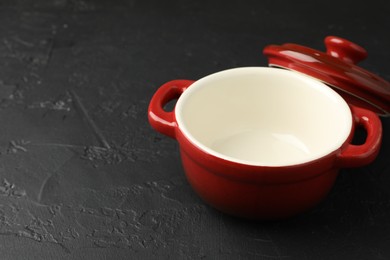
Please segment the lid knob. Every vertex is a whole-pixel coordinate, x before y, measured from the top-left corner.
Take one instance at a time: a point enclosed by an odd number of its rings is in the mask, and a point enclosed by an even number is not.
[[[354,43],[342,38],[334,36],[329,36],[325,38],[325,45],[327,50],[327,54],[340,59],[347,63],[356,64],[360,61],[365,59],[367,56],[367,51],[362,47]]]

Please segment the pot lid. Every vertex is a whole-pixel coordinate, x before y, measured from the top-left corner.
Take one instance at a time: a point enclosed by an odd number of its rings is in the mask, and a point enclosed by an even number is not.
[[[269,66],[279,67],[299,72],[315,78],[330,86],[340,94],[348,103],[369,109],[383,116],[390,116],[390,83],[387,81],[356,65],[360,61],[367,57],[367,51],[358,45],[343,38],[333,36],[329,36],[325,38],[326,53],[300,45],[288,43],[281,45],[270,45],[265,47],[263,52],[268,58]]]

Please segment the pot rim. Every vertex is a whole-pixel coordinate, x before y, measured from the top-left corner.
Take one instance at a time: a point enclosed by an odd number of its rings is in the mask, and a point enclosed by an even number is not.
[[[346,101],[335,91],[325,84],[317,80],[303,74],[278,68],[262,67],[240,67],[238,68],[228,69],[211,74],[196,81],[181,95],[177,102],[175,109],[175,118],[177,123],[178,129],[187,140],[201,151],[214,157],[221,159],[226,162],[230,162],[241,165],[260,167],[287,167],[304,165],[320,159],[329,155],[340,149],[348,139],[352,131],[353,126],[352,113]],[[309,156],[303,160],[292,163],[280,164],[266,164],[254,161],[245,160],[228,156],[216,151],[197,140],[187,128],[183,118],[182,110],[186,103],[191,97],[192,93],[196,92],[208,85],[212,81],[223,77],[227,74],[235,74],[239,75],[244,72],[263,73],[273,73],[279,75],[284,75],[293,79],[295,78],[302,81],[309,86],[313,87],[325,93],[338,102],[339,106],[346,115],[350,119],[345,121],[346,125],[343,132],[339,133],[337,140],[326,149],[323,150],[319,153]]]

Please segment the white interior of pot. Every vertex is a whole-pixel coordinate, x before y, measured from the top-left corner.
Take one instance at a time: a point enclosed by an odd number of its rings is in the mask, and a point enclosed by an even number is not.
[[[232,69],[210,75],[197,81],[186,90],[178,100],[175,110],[177,123],[185,136],[194,144],[206,152],[227,160],[250,165],[269,166],[284,166],[304,163],[322,157],[339,148],[346,140],[351,130],[352,120],[350,109],[344,100],[334,91],[322,83],[299,73],[275,68],[250,67]]]

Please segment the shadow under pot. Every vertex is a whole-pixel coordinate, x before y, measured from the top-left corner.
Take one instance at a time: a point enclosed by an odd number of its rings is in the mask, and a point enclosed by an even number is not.
[[[338,93],[319,81],[302,74],[277,68],[257,67],[247,67],[227,70],[207,76],[197,81],[175,80],[167,83],[160,87],[151,100],[148,113],[150,124],[159,132],[176,139],[179,143],[182,162],[189,183],[204,201],[223,212],[237,216],[255,219],[273,219],[284,218],[295,215],[311,208],[322,200],[332,188],[340,168],[363,166],[373,161],[379,151],[382,133],[381,121],[374,112],[348,104]],[[357,125],[361,125],[367,132],[365,143],[358,146],[351,144],[354,130]],[[173,112],[166,112],[162,107],[174,98],[179,98]]]

